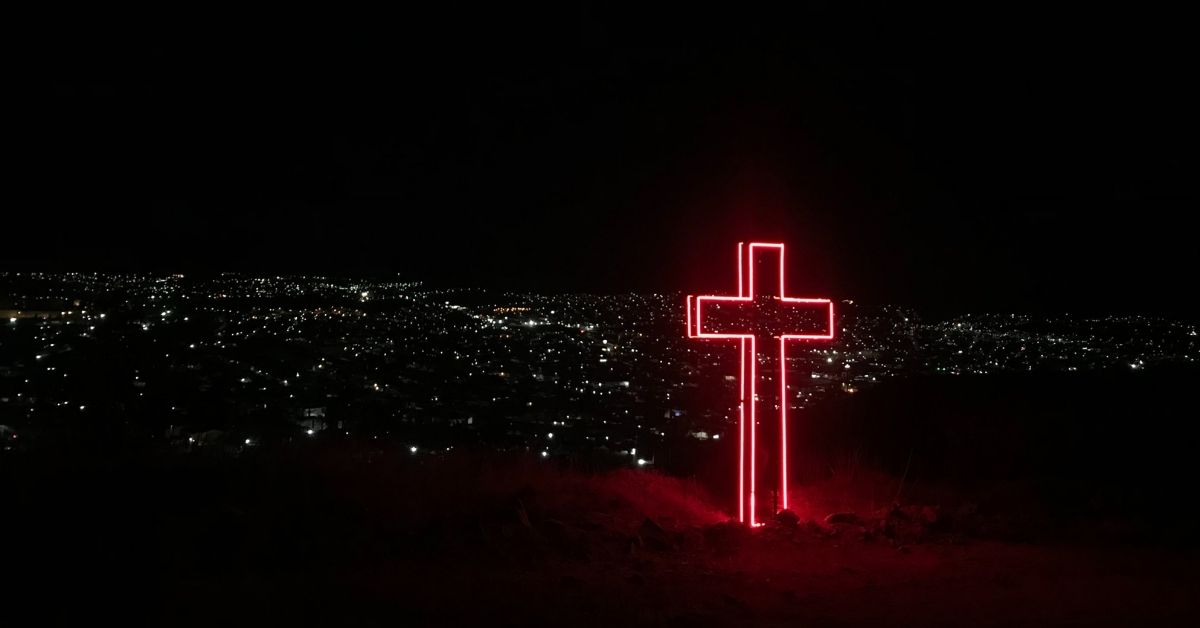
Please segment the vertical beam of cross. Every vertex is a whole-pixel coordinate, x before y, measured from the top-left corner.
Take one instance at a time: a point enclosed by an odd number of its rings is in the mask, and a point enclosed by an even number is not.
[[[822,298],[798,298],[786,296],[784,245],[773,243],[738,243],[738,296],[688,296],[686,302],[686,326],[688,337],[706,339],[738,339],[740,352],[738,417],[739,437],[738,519],[753,526],[757,525],[760,462],[758,452],[758,438],[763,417],[777,406],[779,419],[767,433],[777,440],[777,456],[771,461],[770,449],[765,452],[775,476],[775,495],[770,514],[788,508],[788,489],[787,412],[789,401],[787,382],[787,344],[789,340],[832,340],[834,336],[834,315],[832,301]],[[761,263],[772,255],[778,259],[778,292],[770,293],[771,276],[764,287],[758,278],[774,269]],[[769,378],[778,381],[778,397],[762,413],[759,402],[770,396],[759,380]],[[797,333],[798,329],[819,324],[820,332]],[[771,346],[773,340],[778,340],[778,354]]]

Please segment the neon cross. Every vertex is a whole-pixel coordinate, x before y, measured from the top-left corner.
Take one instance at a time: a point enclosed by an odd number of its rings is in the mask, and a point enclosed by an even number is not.
[[[760,465],[756,449],[757,434],[763,414],[778,413],[778,430],[771,430],[778,441],[779,457],[770,466],[777,467],[777,498],[772,505],[779,510],[788,509],[787,430],[787,340],[832,340],[834,336],[834,314],[832,301],[824,298],[797,298],[785,296],[784,245],[779,243],[738,243],[738,296],[688,296],[686,302],[687,332],[689,338],[712,339],[738,339],[740,347],[739,396],[739,446],[738,517],[741,522],[757,526],[756,507],[757,477]],[[778,292],[774,294],[757,294],[756,270],[760,277],[778,272]],[[770,379],[772,375],[779,381],[778,398],[767,399],[769,386],[759,386],[759,379]],[[814,323],[819,323],[819,333],[794,333]],[[768,341],[778,339],[778,353],[766,347]],[[770,257],[778,258],[778,271],[771,268]],[[760,401],[775,401],[764,405],[763,412],[759,410]],[[768,416],[761,424],[769,427],[772,422]],[[758,352],[760,338],[765,350]],[[770,285],[772,277],[766,277],[765,285]],[[749,458],[745,455],[748,441]]]

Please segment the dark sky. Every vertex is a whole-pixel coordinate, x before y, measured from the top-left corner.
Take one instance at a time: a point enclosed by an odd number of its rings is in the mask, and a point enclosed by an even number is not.
[[[457,8],[444,14],[397,15],[355,27],[274,23],[270,29],[125,34],[110,30],[33,38],[21,54],[21,77],[12,80],[9,153],[16,156],[0,256],[4,268],[389,273],[446,284],[580,291],[681,290],[723,291],[733,286],[733,244],[751,238],[788,241],[792,291],[947,311],[1028,309],[1196,313],[1189,303],[1198,259],[1190,218],[1197,206],[1195,69],[1185,16],[1147,13],[1003,8],[968,12],[845,9],[841,3],[814,3],[785,13],[697,9],[613,13],[598,4],[514,13]]]

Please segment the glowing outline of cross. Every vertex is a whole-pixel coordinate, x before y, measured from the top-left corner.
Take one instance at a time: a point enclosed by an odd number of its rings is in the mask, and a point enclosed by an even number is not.
[[[749,341],[750,365],[750,469],[750,492],[749,497],[750,523],[752,527],[759,525],[755,520],[756,458],[755,434],[757,397],[756,334],[703,333],[702,303],[711,302],[744,302],[753,303],[755,286],[754,275],[754,248],[777,248],[779,252],[779,291],[777,297],[782,303],[805,304],[825,304],[828,310],[828,332],[824,334],[779,334],[780,350],[780,434],[781,448],[780,471],[780,491],[782,498],[782,509],[788,509],[787,484],[787,448],[786,341],[791,340],[833,340],[835,333],[834,308],[831,299],[785,297],[785,279],[784,244],[752,242],[747,248],[744,242],[738,242],[738,296],[686,296],[686,329],[689,338],[710,339],[738,339],[740,347],[739,394],[739,478],[738,517],[740,522],[746,522],[745,472],[746,396],[746,342]],[[749,270],[748,281],[744,281],[745,267]]]

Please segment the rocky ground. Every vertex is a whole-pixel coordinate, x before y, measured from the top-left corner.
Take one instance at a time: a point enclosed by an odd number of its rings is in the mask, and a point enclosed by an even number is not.
[[[969,501],[924,503],[916,498],[881,506],[868,497],[886,492],[863,481],[802,484],[791,497],[798,513],[785,513],[754,530],[729,522],[720,501],[694,482],[646,471],[581,472],[538,461],[464,457],[414,462],[412,456],[317,452],[232,460],[145,458],[72,467],[49,459],[6,462],[3,565],[15,584],[5,588],[6,625],[71,623],[108,621],[190,626],[247,625],[391,626],[400,625],[694,626],[799,625],[813,626],[1200,625],[1200,573],[1195,543],[1179,536],[1131,537],[1099,525],[1036,533],[1046,520],[1033,513],[988,510]]]
[[[756,531],[726,522],[702,526],[665,524],[649,517],[630,529],[604,517],[583,516],[567,520],[532,516],[518,507],[511,522],[456,540],[445,539],[421,556],[382,555],[329,569],[254,570],[184,579],[162,617],[172,623],[203,625],[235,615],[237,623],[313,623],[329,625],[644,625],[659,626],[811,625],[824,626],[1193,625],[1200,617],[1200,583],[1194,554],[1157,548],[977,541],[940,533],[927,508],[901,508],[862,520],[843,513],[828,523],[783,516]]]
[[[649,625],[654,626],[815,625],[819,626],[1194,625],[1200,617],[1200,584],[1195,549],[1099,538],[1005,539],[1008,529],[969,505],[946,512],[936,505],[898,504],[869,511],[812,512],[846,487],[807,486],[803,517],[787,511],[754,531],[728,521],[703,490],[691,483],[651,473],[621,471],[595,475],[537,471],[498,482],[486,507],[454,509],[409,528],[400,523],[393,538],[377,530],[358,542],[347,560],[281,569],[212,570],[209,575],[181,578],[178,598],[167,597],[162,618],[174,623],[202,625],[231,615],[250,623],[310,622],[328,625]]]

